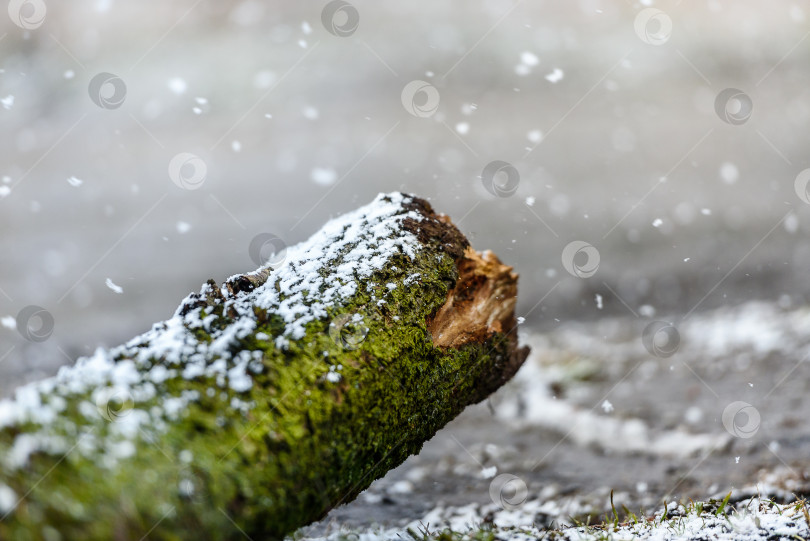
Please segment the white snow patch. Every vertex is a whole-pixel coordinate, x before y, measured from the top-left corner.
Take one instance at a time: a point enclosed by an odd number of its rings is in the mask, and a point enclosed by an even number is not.
[[[459,507],[438,506],[422,517],[400,528],[383,529],[379,527],[356,532],[339,529],[322,538],[302,538],[302,541],[336,541],[347,538],[355,538],[364,541],[395,541],[412,537],[410,532],[451,530],[464,539],[477,538],[484,523],[491,523],[495,528],[493,532],[495,539],[509,539],[513,541],[533,541],[547,538],[553,531],[553,538],[562,541],[594,541],[605,539],[620,541],[686,541],[696,539],[709,539],[721,541],[765,541],[771,539],[806,539],[810,532],[800,506],[795,503],[781,504],[758,498],[745,499],[735,505],[731,504],[718,516],[711,508],[699,513],[696,506],[688,508],[676,502],[670,502],[664,507],[645,520],[628,521],[616,526],[609,524],[598,527],[572,526],[570,517],[592,511],[593,506],[581,498],[542,495],[506,509],[493,503],[479,504],[473,503]],[[536,516],[553,517],[554,528],[547,528],[537,524]]]
[[[0,513],[9,513],[15,508],[18,500],[17,494],[9,487],[4,484],[0,484]]]
[[[481,477],[485,479],[494,478],[497,473],[497,466],[490,466],[492,467],[484,468],[481,471]]]
[[[556,399],[550,391],[553,375],[539,362],[544,348],[542,344],[532,347],[532,352],[524,365],[514,378],[517,389],[503,400],[496,412],[496,416],[518,428],[538,426],[565,434],[579,446],[596,446],[603,449],[626,453],[638,453],[685,458],[726,443],[731,437],[727,434],[692,434],[680,429],[661,431],[652,430],[642,419],[605,417],[566,401]],[[545,340],[540,336],[531,336],[532,340]],[[612,404],[606,401],[602,406],[612,408]]]
[[[233,368],[228,373],[230,388],[238,392],[245,392],[252,388],[253,382],[251,377],[246,373],[247,363],[239,364]]]
[[[401,480],[394,483],[388,490],[389,493],[394,494],[408,494],[413,492],[413,485],[410,481],[406,480]]]

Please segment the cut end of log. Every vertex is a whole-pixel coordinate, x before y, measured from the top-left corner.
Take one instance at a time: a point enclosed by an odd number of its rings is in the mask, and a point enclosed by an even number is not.
[[[508,334],[513,332],[516,323],[514,313],[517,291],[517,274],[513,272],[513,268],[504,264],[490,251],[478,252],[468,246],[463,255],[458,261],[459,276],[455,287],[449,291],[446,302],[429,322],[428,329],[435,345],[441,347],[459,347],[470,342],[483,342],[493,333],[501,333]]]
[[[513,267],[503,264],[495,254],[488,250],[478,252],[472,248],[466,238],[446,215],[435,213],[428,201],[412,196],[407,206],[424,217],[421,221],[405,220],[405,228],[412,230],[423,243],[438,243],[443,250],[455,259],[458,277],[454,287],[448,291],[445,303],[427,321],[429,333],[435,346],[442,348],[458,348],[471,343],[485,343],[498,333],[506,335],[511,353],[509,360],[492,379],[490,392],[510,379],[522,365],[529,353],[529,347],[518,347],[517,322],[514,311],[516,306],[518,274],[513,271]]]

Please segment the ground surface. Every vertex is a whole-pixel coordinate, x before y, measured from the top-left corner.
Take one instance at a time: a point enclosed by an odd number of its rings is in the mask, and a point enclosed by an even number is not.
[[[772,541],[778,539],[806,539],[810,532],[810,514],[805,501],[783,504],[760,498],[750,498],[735,502],[725,499],[681,505],[673,502],[660,508],[656,513],[641,517],[631,514],[623,522],[615,512],[606,516],[603,521],[576,521],[575,526],[565,526],[550,530],[545,527],[542,520],[553,506],[533,501],[526,503],[521,511],[476,508],[472,505],[457,509],[438,509],[419,521],[415,521],[403,528],[375,529],[359,534],[347,530],[331,533],[329,540],[361,539],[365,541],[374,541],[412,539],[416,541],[533,541],[539,539],[566,541],[620,541],[643,540],[670,541],[704,541],[710,539],[744,541]],[[540,522],[526,524],[526,517],[532,515],[540,518]]]

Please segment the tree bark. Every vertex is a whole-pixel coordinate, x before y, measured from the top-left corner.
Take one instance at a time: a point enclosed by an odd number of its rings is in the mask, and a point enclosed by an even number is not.
[[[173,317],[118,348],[97,351],[51,378],[18,389],[13,400],[0,401],[0,539],[167,539],[279,539],[354,498],[375,480],[402,462],[468,405],[481,401],[515,374],[529,351],[518,346],[514,312],[517,276],[490,252],[476,253],[448,218],[435,213],[425,200],[394,192],[330,222],[310,239],[286,250],[285,260],[227,280],[221,287],[210,281],[183,301]]]

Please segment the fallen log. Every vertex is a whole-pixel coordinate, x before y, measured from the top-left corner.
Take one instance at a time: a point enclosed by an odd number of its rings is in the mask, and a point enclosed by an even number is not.
[[[490,252],[476,253],[447,217],[435,213],[427,202],[406,194],[379,195],[371,204],[329,222],[309,240],[287,249],[285,261],[228,279],[221,287],[210,281],[183,301],[173,317],[118,348],[99,350],[49,379],[19,388],[14,398],[0,403],[0,539],[130,540],[151,539],[278,539],[323,516],[334,506],[353,500],[369,484],[403,461],[469,404],[480,402],[514,375],[529,351],[518,346],[514,313],[517,276]]]

